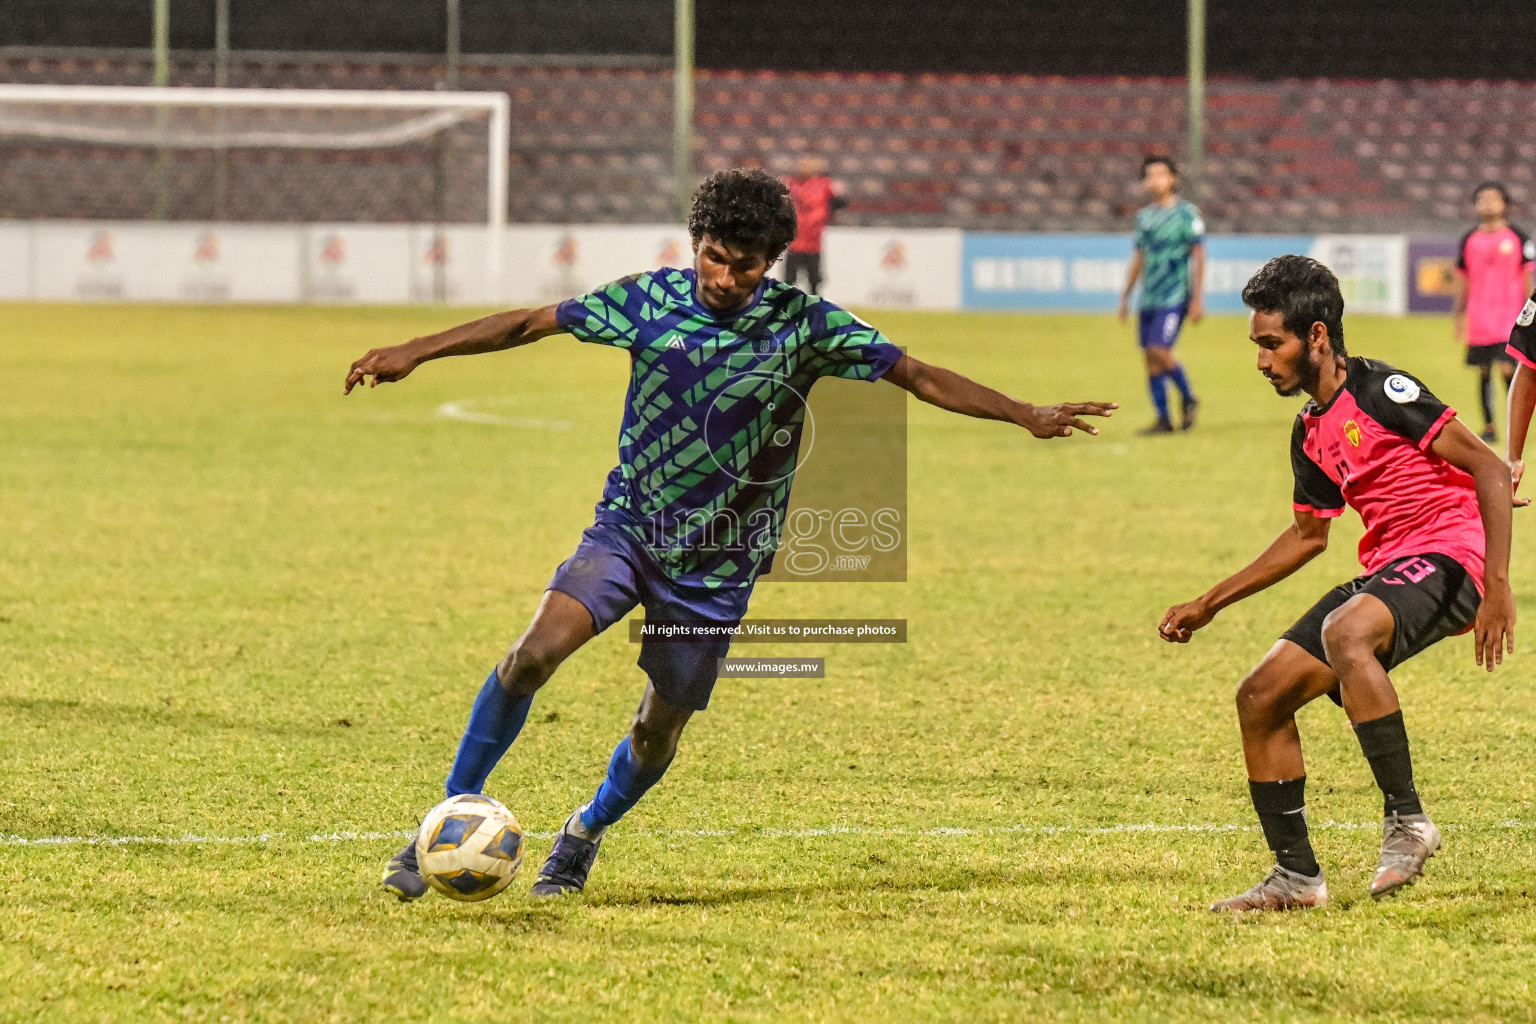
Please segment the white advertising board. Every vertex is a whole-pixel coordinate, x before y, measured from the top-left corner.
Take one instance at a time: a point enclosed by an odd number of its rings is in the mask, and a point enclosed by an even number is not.
[[[411,301],[412,235],[416,229],[409,225],[328,224],[302,227],[302,296],[305,301],[317,303],[356,303],[403,304]]]
[[[830,227],[824,235],[822,264],[823,288],[826,297],[839,304],[882,308],[959,309],[961,300],[960,274],[963,233],[957,229],[893,229]]]
[[[31,296],[32,239],[33,231],[30,224],[12,223],[0,225],[0,300],[10,300],[25,299]]]
[[[574,227],[521,225],[510,228],[504,265],[506,269],[505,298],[511,304],[546,304],[562,300],[626,276],[665,266],[688,267],[692,260],[690,240],[684,228],[665,225],[642,226]]]
[[[33,225],[31,295],[37,299],[82,301],[291,302],[299,300],[298,242],[293,229],[200,224],[178,225],[128,225],[52,222]]]
[[[448,226],[439,229],[419,224],[411,229],[409,258],[410,262],[410,302],[423,304],[440,302],[459,305],[490,305],[496,302],[502,289],[492,290],[486,276],[486,232],[483,228]]]
[[[1401,315],[1407,311],[1407,240],[1405,236],[1383,235],[1318,235],[1309,254],[1328,267],[1339,280],[1345,303],[1346,313],[1375,313]]]

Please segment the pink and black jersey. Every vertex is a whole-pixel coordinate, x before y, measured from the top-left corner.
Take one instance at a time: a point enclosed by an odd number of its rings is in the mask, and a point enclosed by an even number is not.
[[[1507,349],[1508,354],[1531,369],[1536,370],[1536,292],[1533,292],[1518,314],[1513,327],[1508,338]]]
[[[1357,511],[1367,528],[1359,547],[1359,560],[1368,573],[1375,573],[1398,557],[1436,553],[1445,555],[1464,565],[1481,590],[1486,544],[1473,478],[1431,451],[1430,445],[1455,414],[1414,377],[1378,361],[1356,357],[1348,360],[1344,385],[1324,408],[1310,401],[1296,418],[1291,449],[1295,510],[1326,518],[1341,514],[1346,503]]]
[[[1466,278],[1467,343],[1471,346],[1504,344],[1526,297],[1526,270],[1536,259],[1536,241],[1518,228],[1507,226],[1497,231],[1484,231],[1477,227],[1463,236],[1458,247],[1457,272]]]

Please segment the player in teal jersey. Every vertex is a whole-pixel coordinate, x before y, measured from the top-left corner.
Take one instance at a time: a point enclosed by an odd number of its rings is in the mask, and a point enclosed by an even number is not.
[[[1181,395],[1181,426],[1187,430],[1195,424],[1198,404],[1183,366],[1171,352],[1186,319],[1195,324],[1203,318],[1204,222],[1195,206],[1177,197],[1178,177],[1175,165],[1167,156],[1148,156],[1142,164],[1142,181],[1153,202],[1138,212],[1133,255],[1119,307],[1119,317],[1123,324],[1128,316],[1131,295],[1140,277],[1138,329],[1140,343],[1145,355],[1150,391],[1158,419],[1142,433],[1156,434],[1173,432],[1166,386],[1172,382]]]
[[[781,536],[809,389],[821,377],[890,381],[923,401],[964,415],[1013,423],[1044,439],[1097,430],[1079,417],[1111,415],[1114,404],[1095,402],[1036,407],[904,354],[876,330],[836,305],[764,276],[795,235],[797,219],[785,184],[758,171],[727,171],[712,176],[695,192],[689,224],[695,255],[693,269],[645,272],[553,306],[496,314],[433,336],[370,352],[351,366],[345,388],[401,380],[427,359],[511,349],[559,333],[627,351],[633,368],[619,440],[620,457],[577,551],[555,571],[531,624],[482,684],[447,782],[447,794],[477,793],[526,720],[535,693],[576,649],[641,605],[648,621],[684,620],[707,628],[699,639],[643,642],[638,663],[648,682],[630,729],[613,753],[606,777],[591,800],[569,815],[532,889],[539,896],[583,890],[603,835],[664,775],[690,714],[706,708],[733,628],[744,615],[754,582],[770,565]],[[426,893],[411,842],[388,862],[383,887],[406,901]]]

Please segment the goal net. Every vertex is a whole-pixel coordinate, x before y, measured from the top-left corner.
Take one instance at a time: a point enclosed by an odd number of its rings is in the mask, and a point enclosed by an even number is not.
[[[500,280],[500,235],[506,219],[509,100],[504,93],[167,88],[0,85],[0,218],[14,220],[190,221],[261,224],[360,223],[483,227],[487,282]]]

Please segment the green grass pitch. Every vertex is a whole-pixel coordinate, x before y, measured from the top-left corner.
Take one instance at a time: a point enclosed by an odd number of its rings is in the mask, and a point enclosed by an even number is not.
[[[1397,672],[1426,804],[1448,835],[1424,882],[1383,906],[1365,897],[1377,837],[1378,795],[1341,712],[1326,702],[1303,711],[1313,824],[1336,901],[1324,912],[1238,920],[1208,914],[1206,903],[1252,884],[1269,864],[1248,806],[1231,693],[1241,675],[1316,596],[1354,571],[1355,517],[1339,520],[1332,550],[1288,582],[1232,610],[1184,649],[1155,638],[1158,615],[1251,557],[1289,521],[1288,427],[1299,400],[1278,400],[1255,371],[1242,319],[1218,316],[1188,331],[1181,348],[1205,402],[1192,435],[1140,439],[1150,411],[1130,331],[1100,317],[872,314],[909,351],[1031,400],[1114,398],[1125,405],[1100,437],[1039,443],[1017,429],[910,407],[910,576],[906,584],[764,585],[753,615],[908,618],[907,645],[750,648],[749,654],[826,654],[825,681],[727,681],[690,728],[671,774],[610,836],[583,898],[534,904],[525,894],[549,841],[530,838],[528,866],[509,892],[485,904],[396,903],[378,891],[378,869],[399,838],[310,838],[407,828],[436,801],[472,696],[578,538],[611,463],[627,367],[623,355],[556,337],[525,351],[430,364],[404,383],[342,398],[344,370],[364,350],[448,325],[454,311],[7,306],[0,310],[0,826],[5,837],[267,837],[263,842],[0,846],[0,1020],[800,1020],[839,1021],[1532,1019],[1536,936],[1536,710],[1529,653],[1491,677],[1474,668],[1470,639],[1447,641]],[[532,832],[549,833],[595,786],[643,686],[622,628],[580,652],[538,699],[524,735],[488,784]],[[1349,319],[1349,346],[1415,371],[1456,406],[1475,394],[1443,319]],[[1518,517],[1514,584],[1526,615],[1536,611],[1529,511]],[[433,411],[471,398],[522,425],[455,422]]]

